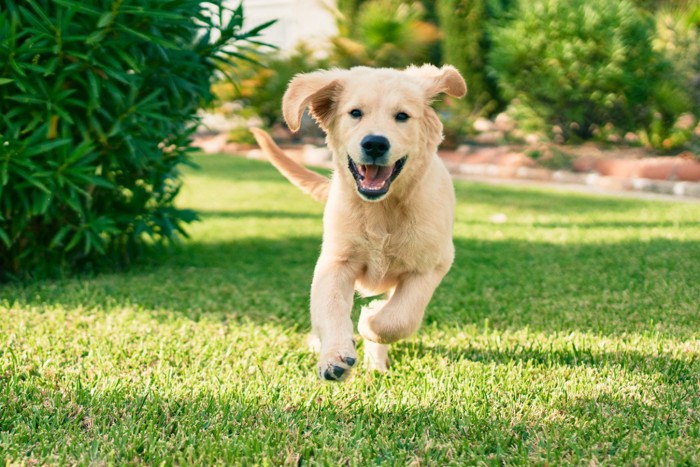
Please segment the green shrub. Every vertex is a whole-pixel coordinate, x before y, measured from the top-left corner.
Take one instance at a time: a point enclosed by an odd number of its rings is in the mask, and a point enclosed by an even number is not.
[[[699,1],[695,0],[631,0],[633,4],[643,10],[655,14],[658,10],[679,9],[686,9],[694,6],[697,7]]]
[[[373,0],[336,0],[337,9],[343,17],[339,24],[340,34],[349,37],[355,37],[358,12],[362,11],[362,5]],[[438,20],[435,0],[421,0],[419,3],[423,11],[421,15],[423,21],[430,25],[437,25]],[[441,52],[440,41],[438,40],[428,45],[428,51],[424,61],[435,64],[441,63]],[[416,5],[412,6],[415,10]],[[405,1],[400,3],[406,3]]]
[[[227,13],[211,4],[207,13],[197,0],[7,0],[0,4],[0,277],[43,277],[73,270],[123,264],[149,244],[166,244],[196,217],[193,212],[176,208],[173,203],[180,187],[178,167],[189,162],[188,146],[196,124],[196,110],[211,101],[210,81],[219,64],[240,57],[240,49],[228,48],[234,43],[254,38],[265,25],[244,33],[242,8]]]
[[[438,14],[440,27],[442,32],[441,49],[443,61],[457,67],[463,75],[468,85],[469,91],[464,102],[473,110],[485,108],[487,114],[500,105],[497,86],[494,79],[487,74],[487,54],[491,46],[491,41],[489,31],[511,6],[513,0],[439,0],[436,7]]]
[[[688,101],[684,90],[674,80],[666,62],[651,46],[655,31],[653,19],[626,0],[613,2],[606,0],[521,0],[511,20],[493,31],[494,45],[489,56],[489,61],[504,96],[509,100],[518,99],[522,105],[531,109],[549,125],[560,127],[565,137],[590,138],[597,126],[611,124],[622,131],[634,131],[650,125],[656,113],[687,111]],[[673,95],[673,109],[665,109],[661,98],[667,99]]]
[[[336,6],[339,12],[342,16],[341,26],[342,26],[340,33],[343,35],[352,36],[355,32],[355,26],[357,23],[356,19],[358,12],[363,4],[369,0],[336,0]]]
[[[674,8],[659,12],[655,15],[657,32],[654,44],[655,48],[670,61],[673,73],[680,81],[684,88],[688,90],[692,100],[692,107],[696,114],[700,114],[700,5],[694,9],[686,8]]]
[[[346,15],[340,19],[339,29],[340,33],[338,37],[333,39],[333,48],[330,60],[337,66],[346,67],[365,65],[383,67],[403,67],[413,64],[427,63],[434,54],[431,48],[440,38],[439,30],[434,24],[426,21],[427,11],[421,2],[406,2],[398,0],[366,0],[361,2],[348,2],[345,7]]]

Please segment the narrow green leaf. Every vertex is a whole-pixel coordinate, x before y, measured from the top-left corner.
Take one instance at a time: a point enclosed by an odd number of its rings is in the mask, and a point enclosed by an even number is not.
[[[62,243],[63,240],[66,236],[73,228],[71,225],[66,225],[61,228],[53,238],[49,244],[49,248],[55,248]]]
[[[260,32],[274,24],[279,20],[275,19],[261,24],[247,31],[239,37],[244,38],[258,36]]]
[[[99,19],[97,24],[97,28],[103,28],[107,26],[112,23],[115,17],[116,16],[114,12],[110,11],[108,11],[101,15]]]
[[[24,104],[28,103],[43,104],[47,103],[46,99],[39,98],[35,96],[24,94],[20,94],[18,95],[8,96],[7,99],[13,100]]]
[[[68,7],[75,10],[93,15],[98,15],[102,14],[103,10],[96,8],[92,7],[84,2],[73,1],[69,0],[52,0],[57,4]]]
[[[72,142],[72,138],[65,138],[63,139],[51,140],[41,144],[36,145],[32,145],[27,148],[23,151],[23,156],[29,157],[49,151],[58,147],[66,145]]]
[[[89,45],[93,45],[97,44],[103,40],[106,36],[108,34],[108,30],[104,29],[98,29],[93,32],[87,37],[86,42]]]
[[[74,249],[80,242],[84,233],[82,230],[77,230],[69,242],[66,246],[64,250],[64,251],[68,252]]]
[[[0,228],[0,239],[3,243],[8,249],[11,247],[12,243],[10,239],[5,230],[1,227]]]

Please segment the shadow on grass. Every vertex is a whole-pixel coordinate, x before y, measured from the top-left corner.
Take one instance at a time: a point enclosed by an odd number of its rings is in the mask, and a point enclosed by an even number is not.
[[[700,264],[694,258],[700,258],[700,242],[663,239],[594,244],[561,244],[525,241],[487,241],[456,239],[457,257],[452,269],[436,293],[426,316],[426,322],[439,325],[482,324],[487,320],[496,328],[527,328],[545,332],[570,332],[575,330],[615,335],[627,332],[643,332],[656,325],[678,337],[696,335],[700,325],[700,316],[697,312],[696,277],[700,277]]]
[[[426,314],[425,324],[447,329],[487,323],[495,329],[529,329],[534,332],[555,333],[576,331],[615,335],[656,331],[680,338],[695,336],[700,328],[700,315],[697,311],[697,279],[700,275],[700,243],[658,239],[645,242],[564,245],[526,241],[491,241],[456,239],[457,257],[452,269],[435,294]],[[126,274],[105,275],[94,278],[31,285],[24,288],[3,288],[2,293],[17,296],[24,304],[40,307],[57,303],[67,307],[104,308],[132,305],[165,318],[170,314],[183,315],[195,319],[208,315],[263,322],[276,321],[283,325],[303,329],[308,328],[308,292],[321,241],[316,236],[277,239],[254,238],[223,243],[192,243],[168,253],[159,266],[141,266]]]
[[[269,210],[247,210],[223,211],[199,210],[198,213],[203,219],[210,218],[229,218],[233,219],[246,218],[269,219],[322,219],[322,214],[302,211],[297,212],[291,211]]]
[[[471,345],[461,346],[425,343],[417,339],[395,347],[393,351],[394,358],[400,358],[409,361],[415,357],[428,356],[436,358],[443,357],[455,362],[466,360],[477,363],[505,365],[528,363],[534,366],[552,369],[564,367],[586,367],[601,370],[606,368],[631,374],[640,373],[658,377],[661,384],[691,384],[697,380],[700,369],[700,360],[690,354],[686,360],[663,354],[654,354],[651,348],[648,352],[624,350],[610,352],[588,347],[578,348],[572,344],[566,348],[549,348],[536,343],[530,343],[526,346],[517,344],[509,348],[495,348],[497,344],[493,343],[494,347],[485,347]]]

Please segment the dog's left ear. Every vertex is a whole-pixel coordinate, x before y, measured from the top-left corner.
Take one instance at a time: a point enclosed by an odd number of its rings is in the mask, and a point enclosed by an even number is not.
[[[420,67],[412,66],[405,69],[404,72],[419,79],[425,88],[426,98],[430,99],[438,94],[443,93],[453,97],[463,97],[467,91],[467,86],[461,74],[452,66],[448,65],[438,68],[432,65],[424,65]]]

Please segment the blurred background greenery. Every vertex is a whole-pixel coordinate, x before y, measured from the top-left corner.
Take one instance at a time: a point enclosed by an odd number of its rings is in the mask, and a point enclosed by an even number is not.
[[[446,145],[459,145],[475,135],[474,122],[484,118],[501,122],[493,142],[550,141],[569,144],[590,141],[641,146],[667,154],[699,149],[700,81],[700,3],[696,0],[624,0],[613,2],[605,0],[450,0],[422,1],[372,0],[338,0],[333,10],[338,33],[322,47],[300,43],[295,50],[262,54],[260,61],[265,67],[252,64],[236,67],[239,84],[222,81],[213,86],[219,104],[215,110],[257,118],[267,127],[282,126],[280,103],[287,82],[294,74],[320,68],[363,65],[401,67],[414,63],[453,64],[464,74],[470,90],[465,101],[449,101],[438,104],[445,117]],[[245,142],[248,134],[234,128],[230,139]]]

